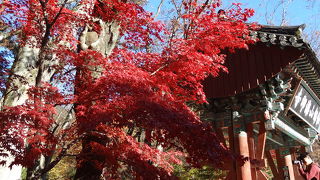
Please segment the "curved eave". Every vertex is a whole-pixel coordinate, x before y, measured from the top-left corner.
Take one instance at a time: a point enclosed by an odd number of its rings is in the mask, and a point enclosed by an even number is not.
[[[260,39],[258,40],[264,43],[268,46],[273,45],[279,45],[281,49],[287,46],[292,46],[296,48],[306,48],[305,43],[302,37],[302,31],[306,25],[302,24],[304,25],[296,26],[282,26],[284,27],[278,26],[268,26],[262,25],[259,30],[254,30],[250,32],[250,36],[254,39]]]
[[[298,73],[306,82],[318,97],[320,98],[320,64],[318,59],[315,53],[311,47],[308,43],[305,43],[306,48],[304,53],[303,57],[295,61],[293,65],[297,69]]]
[[[247,50],[240,49],[233,53],[228,53],[225,64],[229,71],[229,74],[222,73],[216,78],[208,77],[204,82],[204,88],[207,98],[219,98],[233,96],[251,89],[255,88],[280,72],[289,65],[292,64],[296,67],[297,71],[318,97],[320,97],[320,65],[316,56],[310,45],[303,40],[301,36],[304,25],[298,26],[288,26],[284,27],[278,26],[263,26],[258,30],[252,30],[250,34],[253,40],[259,40],[254,44],[249,45],[249,51]]]
[[[299,49],[305,51],[302,57],[298,59],[293,63],[299,74],[307,83],[314,92],[320,99],[320,63],[315,53],[312,48],[308,43],[303,40],[302,36],[302,32],[306,25],[304,24],[297,26],[272,26],[262,25],[260,29],[256,31],[252,31],[250,35],[254,38],[257,38],[267,46],[274,45],[278,46],[283,49],[286,46],[291,46]]]
[[[280,34],[295,35],[297,35],[297,32],[302,32],[304,30],[305,26],[305,24],[301,24],[303,25],[293,26],[275,26],[265,25],[261,25],[261,28],[257,31],[262,32],[264,32]]]

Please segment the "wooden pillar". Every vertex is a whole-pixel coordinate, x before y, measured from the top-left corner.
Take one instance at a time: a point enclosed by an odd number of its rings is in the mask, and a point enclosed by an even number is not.
[[[293,165],[293,168],[295,180],[306,180],[300,175],[299,170],[299,166],[297,165]],[[294,160],[298,159],[297,158],[296,152],[297,148],[294,147],[290,149],[291,158]]]
[[[250,160],[255,160],[256,158],[255,152],[256,154],[255,143],[253,129],[253,124],[248,122],[247,127],[248,142],[249,150]],[[251,176],[253,180],[256,180],[257,178],[257,168],[256,168],[252,166],[251,167]]]
[[[257,179],[255,180],[268,180],[268,178],[266,174],[260,170],[258,171],[257,172]]]
[[[295,180],[294,173],[290,151],[288,148],[280,148],[276,150],[276,159],[277,157],[278,170],[280,178],[286,180]]]
[[[267,179],[266,175],[259,168],[265,167],[265,163],[264,159],[266,139],[265,119],[259,117],[259,118],[255,117],[256,121],[254,122],[260,122],[259,126],[258,141],[256,144],[253,131],[253,123],[245,124],[246,121],[243,118],[243,116],[238,116],[235,110],[232,114],[232,120],[231,118],[232,125],[229,129],[229,137],[230,149],[232,149],[234,153],[238,154],[247,159],[243,164],[239,164],[239,162],[235,163],[228,176],[229,178],[231,175],[231,173],[235,173],[234,176],[236,180],[250,180]]]
[[[239,154],[244,157],[249,158],[249,152],[248,140],[247,133],[243,131],[241,131],[238,135]],[[239,168],[239,164],[237,167],[237,177],[239,177],[243,180],[252,180],[251,175],[251,168],[250,161],[248,158],[248,161],[244,161],[246,162],[241,166]]]
[[[266,132],[265,125],[264,121],[261,121],[259,125],[258,141],[257,148],[257,152],[256,156],[258,160],[263,160],[264,158],[265,151],[266,139],[266,134],[267,134]]]
[[[288,168],[288,171],[290,180],[295,180],[294,171],[292,161],[291,154],[289,154],[284,157],[285,163],[285,164]]]
[[[261,167],[264,167],[265,165],[265,150],[267,133],[265,127],[265,121],[264,119],[260,119],[259,127],[259,131],[257,139],[257,145],[255,151],[255,158],[257,161],[259,165],[255,170],[256,170],[257,176],[257,180],[267,180],[266,174],[261,171]]]

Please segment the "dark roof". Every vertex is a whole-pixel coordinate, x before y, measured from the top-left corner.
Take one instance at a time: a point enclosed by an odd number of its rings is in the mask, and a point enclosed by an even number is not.
[[[249,47],[249,51],[243,50],[237,50],[235,54],[227,54],[226,66],[229,70],[229,74],[222,73],[216,78],[209,77],[204,83],[204,89],[208,98],[214,98],[232,96],[234,95],[256,87],[278,73],[284,68],[290,65],[296,73],[300,75],[304,80],[316,94],[320,99],[320,64],[316,55],[312,48],[302,37],[302,32],[306,25],[292,26],[270,26],[260,25],[260,29],[251,31],[250,35],[255,39],[259,39],[259,41]]]
[[[318,59],[310,44],[305,41],[302,36],[302,32],[305,28],[305,24],[295,26],[274,26],[262,25],[258,31],[252,31],[251,34],[255,34],[259,38],[261,42],[268,44],[280,45],[280,47],[288,46],[292,46],[300,49],[304,49],[304,53],[302,57],[293,62],[293,66],[296,68],[297,72],[307,83],[314,91],[320,98],[320,64]]]

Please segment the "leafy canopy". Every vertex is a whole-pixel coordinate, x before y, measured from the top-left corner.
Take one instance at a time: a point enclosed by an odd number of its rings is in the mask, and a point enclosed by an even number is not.
[[[47,57],[54,54],[59,63],[51,67],[55,72],[53,79],[57,83],[44,82],[29,89],[29,99],[22,105],[11,107],[4,107],[0,114],[1,119],[0,140],[3,152],[0,156],[6,156],[9,151],[14,157],[13,165],[17,164],[32,168],[41,155],[50,155],[54,152],[58,153],[57,159],[67,155],[68,148],[90,133],[101,142],[91,141],[86,148],[91,152],[76,154],[79,159],[79,163],[92,160],[97,169],[104,169],[105,177],[116,177],[119,169],[126,166],[130,174],[151,178],[172,176],[173,168],[172,164],[181,163],[179,157],[184,156],[192,166],[210,165],[220,167],[228,160],[235,158],[217,139],[210,125],[203,122],[185,103],[191,101],[202,103],[206,102],[201,82],[210,75],[217,77],[220,71],[228,71],[224,65],[225,57],[222,51],[232,51],[237,48],[246,48],[251,41],[248,37],[250,27],[243,22],[253,15],[253,10],[243,9],[237,4],[222,16],[215,13],[220,2],[200,3],[194,0],[183,1],[177,17],[172,19],[171,24],[165,24],[154,19],[152,13],[146,12],[141,5],[133,1],[119,0],[86,0],[71,3],[54,0],[6,0],[1,5],[2,22],[8,27],[6,31],[19,32],[14,37],[16,45],[40,49],[39,59],[49,61]],[[102,32],[102,28],[98,21],[107,23],[117,22],[120,27],[120,37],[111,54],[106,55],[93,49],[79,50],[79,37],[87,24],[98,34]],[[71,105],[75,111],[74,123],[56,132],[57,116],[56,106]],[[141,142],[126,130],[138,127],[145,132],[145,140]],[[163,150],[158,150],[154,144],[161,145]],[[6,64],[6,58],[1,58],[2,64]],[[10,77],[10,69],[4,70]],[[55,165],[53,160],[49,169]],[[95,160],[98,156],[100,162]],[[27,143],[29,148],[24,148]]]

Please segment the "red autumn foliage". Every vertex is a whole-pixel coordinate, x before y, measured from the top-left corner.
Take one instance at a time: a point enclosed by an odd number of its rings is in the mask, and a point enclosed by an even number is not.
[[[217,139],[210,125],[202,121],[185,103],[192,101],[202,103],[206,102],[201,83],[208,75],[218,76],[220,71],[228,71],[224,66],[225,56],[221,50],[233,50],[237,48],[247,48],[249,27],[243,22],[253,14],[252,10],[243,10],[239,7],[226,12],[226,18],[222,20],[217,17],[216,11],[217,3],[205,6],[194,2],[184,4],[185,10],[194,9],[180,17],[189,23],[189,27],[184,29],[181,36],[172,36],[162,23],[154,21],[152,14],[145,11],[140,5],[127,1],[112,0],[82,1],[82,12],[77,12],[60,5],[57,0],[32,0],[18,1],[13,0],[5,2],[6,10],[1,14],[12,13],[18,20],[16,28],[22,30],[21,43],[42,48],[43,52],[56,54],[60,62],[55,78],[60,82],[75,88],[75,93],[72,97],[69,92],[58,92],[58,89],[49,84],[44,83],[39,87],[29,88],[29,98],[25,104],[13,107],[4,107],[0,114],[1,119],[0,140],[4,153],[9,152],[16,158],[12,164],[19,164],[30,168],[41,155],[52,155],[54,150],[65,153],[64,145],[82,138],[90,132],[95,141],[83,139],[88,142],[82,153],[78,155],[79,163],[93,163],[94,167],[102,171],[106,178],[117,178],[118,168],[129,166],[128,171],[133,175],[138,175],[147,179],[168,178],[172,176],[173,164],[180,163],[179,156],[186,156],[188,163],[194,166],[209,165],[220,167],[225,161],[235,158]],[[101,30],[94,18],[99,18],[106,22],[116,21],[120,24],[121,44],[115,48],[110,56],[105,57],[99,52],[91,50],[78,51],[76,47],[80,31],[85,24],[91,24],[98,34]],[[54,132],[55,123],[56,105],[75,104],[75,124],[58,133]],[[139,142],[124,130],[131,127],[138,127],[144,129],[146,136],[146,142]],[[157,51],[147,52],[142,47],[157,45]],[[103,69],[98,77],[94,77],[92,67]],[[166,151],[161,151],[152,145],[155,141]],[[64,73],[70,68],[76,69],[77,73]],[[58,42],[69,42],[69,47]],[[155,39],[160,40],[161,45],[155,43]],[[89,6],[94,1],[94,7]],[[49,41],[53,45],[50,49]],[[6,155],[0,152],[1,157]]]
[[[11,107],[5,107],[0,113],[1,119],[2,121],[0,131],[1,137],[0,141],[3,149],[14,155],[15,159],[11,165],[20,164],[24,166],[29,167],[33,165],[35,160],[42,154],[48,154],[54,148],[57,143],[57,140],[52,133],[51,128],[54,123],[53,115],[56,113],[55,110],[54,105],[63,101],[63,97],[58,93],[56,88],[54,88],[49,85],[44,84],[41,88],[31,88],[29,91],[29,100],[23,105]],[[30,150],[25,149],[25,143],[30,144]]]

